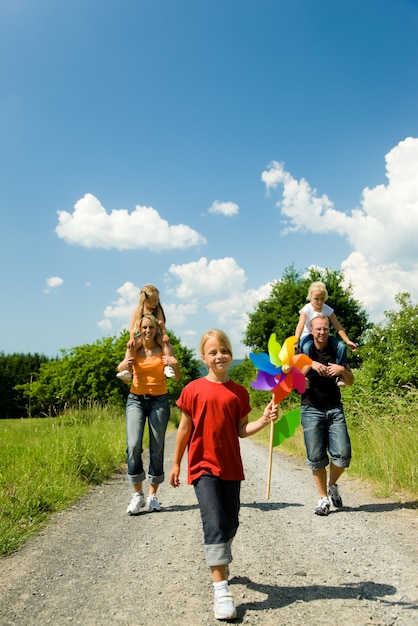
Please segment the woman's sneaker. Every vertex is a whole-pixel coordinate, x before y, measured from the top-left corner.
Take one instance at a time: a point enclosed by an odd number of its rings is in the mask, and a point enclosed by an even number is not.
[[[167,365],[164,368],[164,373],[167,378],[175,378],[175,371],[171,366]]]
[[[330,506],[330,501],[325,496],[318,501],[318,504],[314,511],[315,514],[321,516],[326,516],[329,514]]]
[[[117,372],[116,377],[120,379],[123,382],[127,384],[131,383],[132,379],[132,373],[128,370],[122,370],[124,371]]]
[[[343,505],[342,499],[340,494],[339,493],[338,485],[336,484],[334,485],[329,485],[328,488],[328,495],[330,498],[333,505],[337,508],[341,508]]]
[[[141,493],[135,492],[128,507],[126,512],[130,515],[135,515],[139,514],[141,507],[142,509],[145,505],[145,498],[143,493]]]
[[[158,498],[156,494],[152,494],[147,497],[147,507],[150,512],[157,511],[161,511],[161,506],[158,500]]]
[[[228,591],[223,591],[218,594],[215,594],[214,603],[214,614],[216,619],[221,620],[228,620],[235,619],[237,615],[236,609],[233,600],[232,594]]]

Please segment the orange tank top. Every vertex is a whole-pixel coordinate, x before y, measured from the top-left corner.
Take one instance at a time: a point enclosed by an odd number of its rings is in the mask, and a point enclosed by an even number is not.
[[[151,395],[155,396],[167,393],[167,387],[166,378],[164,374],[164,365],[162,359],[162,351],[159,355],[148,357],[137,357],[134,362],[133,369],[133,377],[130,392],[139,395]]]

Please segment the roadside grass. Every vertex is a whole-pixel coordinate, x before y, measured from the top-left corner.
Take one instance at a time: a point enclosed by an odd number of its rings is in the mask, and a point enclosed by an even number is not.
[[[0,438],[2,450],[0,457],[0,557],[18,550],[28,538],[43,527],[53,513],[63,510],[86,493],[93,484],[100,484],[125,464],[125,411],[112,407],[92,406],[85,409],[81,408],[69,409],[57,418],[0,420]],[[417,429],[418,393],[412,392],[403,398],[395,397],[382,398],[379,402],[365,394],[350,394],[351,389],[345,389],[344,403],[354,455],[349,473],[370,483],[376,495],[412,502],[418,500],[418,444]],[[305,457],[302,429],[298,427],[295,435],[281,444],[275,451]],[[280,406],[280,417],[288,410],[298,407],[298,398],[293,398]],[[172,406],[170,429],[174,428],[179,424],[180,411]],[[266,428],[255,436],[268,446],[270,429]],[[258,419],[264,407],[254,407],[250,419]],[[146,431],[144,447],[148,444],[148,435]]]
[[[405,397],[389,396],[378,399],[356,389],[356,393],[351,393],[351,389],[345,389],[343,399],[353,454],[349,474],[368,481],[375,496],[398,498],[404,501],[418,501],[418,391],[413,390]],[[294,436],[284,441],[275,451],[306,457],[302,429],[299,425]],[[256,437],[268,446],[270,429],[266,428]],[[293,400],[279,413],[279,418],[288,410],[299,407],[298,401]],[[261,413],[261,409],[255,408],[251,419],[256,419]]]
[[[91,485],[100,483],[121,467],[125,459],[125,425],[124,412],[115,408],[93,406],[86,409],[67,410],[62,416],[51,418],[12,420],[0,420],[0,427],[2,452],[0,458],[0,507],[1,513],[0,536],[0,555],[8,554],[18,549],[29,536],[40,529],[52,513],[60,511],[86,493]]]

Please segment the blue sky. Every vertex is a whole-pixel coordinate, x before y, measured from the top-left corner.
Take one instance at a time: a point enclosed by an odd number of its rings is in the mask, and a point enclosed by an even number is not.
[[[220,327],[230,334],[237,359],[249,351],[240,343],[248,315],[292,262],[300,272],[312,265],[342,270],[373,321],[382,321],[384,309],[395,308],[394,295],[405,290],[418,302],[418,2],[414,0],[322,0],[70,0],[2,0],[0,7],[0,147],[1,267],[0,352],[39,352],[48,356],[117,333],[128,323],[141,286],[150,282],[159,288],[169,327],[188,347],[197,348],[201,334],[210,327]]]

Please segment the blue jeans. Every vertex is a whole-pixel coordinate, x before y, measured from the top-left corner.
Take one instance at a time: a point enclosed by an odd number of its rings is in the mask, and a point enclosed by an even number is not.
[[[241,481],[227,481],[212,475],[203,475],[193,483],[200,510],[204,535],[204,542],[206,562],[207,566],[226,565],[232,561],[231,544],[239,525],[240,493]]]
[[[168,394],[156,396],[143,396],[129,393],[126,405],[126,414],[127,458],[128,470],[127,481],[132,484],[142,482],[145,478],[142,456],[143,449],[142,445],[145,425],[148,417],[150,456],[148,474],[148,479],[151,484],[161,484],[164,480],[164,452],[165,436],[170,414],[169,398]]]
[[[336,364],[344,366],[348,363],[348,359],[346,346],[344,342],[339,340],[335,336],[330,336],[328,341],[331,346],[335,352],[335,360]],[[310,334],[305,336],[301,339],[300,344],[301,349],[305,354],[310,355],[310,351],[314,343],[312,334]]]
[[[321,410],[311,406],[301,405],[301,421],[307,454],[307,465],[312,470],[317,470],[326,467],[329,463],[328,453],[331,460],[332,464],[338,467],[345,468],[349,467],[351,458],[351,445],[342,405],[326,410]]]

